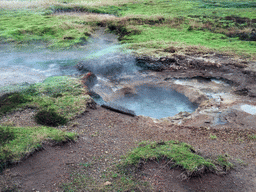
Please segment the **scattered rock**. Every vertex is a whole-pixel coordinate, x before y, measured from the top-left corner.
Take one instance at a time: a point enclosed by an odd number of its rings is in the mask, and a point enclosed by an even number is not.
[[[97,77],[94,73],[90,72],[86,73],[81,79],[82,79],[82,83],[90,89],[91,88],[97,83]]]
[[[111,186],[113,184],[111,182],[107,181],[104,183],[104,186]]]
[[[243,95],[244,96],[248,95],[248,89],[246,87],[240,86],[238,87],[234,90],[235,95],[236,94],[239,95]]]
[[[106,103],[100,106],[102,107],[116,112],[124,114],[131,116],[134,116],[132,117],[136,116],[135,112],[131,110],[127,109],[126,108],[116,104],[109,102],[107,103]]]
[[[161,71],[167,69],[170,63],[176,62],[177,61],[173,58],[167,58],[153,59],[149,57],[139,57],[141,58],[136,58],[136,65],[146,70]]]
[[[87,101],[86,106],[87,104],[87,108],[93,109],[97,109],[97,104],[93,99],[89,99],[91,100]]]
[[[173,47],[169,47],[163,50],[164,52],[175,53],[176,51],[177,50]]]

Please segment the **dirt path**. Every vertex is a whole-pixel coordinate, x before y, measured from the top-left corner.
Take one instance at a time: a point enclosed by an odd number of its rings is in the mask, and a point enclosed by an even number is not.
[[[134,117],[116,113],[99,107],[95,110],[91,109],[86,113],[72,122],[71,125],[63,128],[64,129],[76,131],[81,135],[76,143],[68,143],[61,146],[54,146],[45,145],[45,149],[34,154],[26,160],[18,165],[6,170],[1,177],[1,184],[6,186],[15,184],[19,191],[64,191],[59,186],[63,183],[67,183],[72,177],[70,174],[75,170],[82,169],[79,164],[93,161],[98,158],[97,170],[93,174],[94,180],[100,183],[104,182],[101,177],[101,171],[118,162],[119,158],[132,148],[136,146],[138,142],[145,140],[159,141],[160,140],[177,140],[189,143],[202,155],[206,157],[222,154],[223,155],[227,154],[235,165],[234,169],[228,175],[220,176],[210,174],[187,181],[182,181],[176,177],[182,172],[177,169],[172,170],[168,168],[161,163],[156,163],[152,162],[144,165],[141,171],[138,172],[138,178],[150,182],[154,188],[154,191],[221,191],[255,191],[256,185],[256,162],[255,157],[256,153],[255,148],[256,142],[251,141],[240,135],[239,132],[230,128],[222,129],[213,129],[209,130],[202,128],[177,126],[167,122],[159,123],[155,123],[152,119],[140,116]],[[33,114],[28,110],[23,112],[19,113],[19,117],[27,117],[19,119],[19,126],[28,125],[26,119]],[[217,140],[210,139],[210,134],[218,134]],[[18,118],[13,114],[13,118]]]

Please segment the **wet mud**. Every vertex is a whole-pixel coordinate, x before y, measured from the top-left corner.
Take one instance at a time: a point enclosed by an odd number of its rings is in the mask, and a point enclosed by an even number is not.
[[[107,67],[97,60],[86,61],[82,60],[71,67],[83,78],[89,71],[95,73],[97,82],[92,81],[87,84],[86,79],[83,83],[97,96],[105,101],[111,101],[128,96],[132,96],[138,93],[136,88],[148,84],[158,87],[166,87],[184,95],[193,103],[197,103],[198,107],[194,112],[182,111],[173,116],[158,119],[140,116],[132,117],[106,110],[98,106],[96,110],[89,109],[83,116],[76,119],[77,123],[63,128],[68,131],[73,130],[81,133],[81,137],[76,144],[57,148],[46,148],[46,150],[35,155],[23,163],[6,171],[15,174],[12,178],[23,191],[28,191],[34,189],[42,191],[51,191],[62,190],[56,185],[68,181],[69,163],[73,165],[79,165],[83,158],[88,160],[94,156],[103,156],[105,151],[110,151],[117,159],[134,146],[136,142],[145,140],[176,139],[194,145],[198,153],[206,155],[232,153],[233,159],[241,156],[249,162],[249,166],[245,168],[240,166],[228,176],[207,175],[187,181],[178,179],[181,170],[170,170],[165,167],[163,172],[161,166],[150,163],[146,165],[140,174],[142,179],[152,182],[156,190],[168,191],[170,189],[174,191],[243,191],[254,191],[256,184],[255,177],[255,145],[250,141],[236,141],[228,142],[232,135],[239,135],[246,139],[249,134],[256,134],[256,66],[256,62],[232,59],[227,56],[212,53],[207,55],[174,55],[170,57],[155,58],[147,57],[129,56],[121,54],[106,56],[108,63]],[[35,126],[35,122],[29,122],[28,119],[32,119],[33,112],[19,114],[20,119],[14,115],[6,120],[11,120],[19,126]],[[209,140],[209,134],[217,135],[218,140]],[[95,132],[99,132],[100,136],[95,136]],[[156,173],[161,174],[155,178]],[[71,154],[69,159],[66,154]],[[162,182],[162,186],[158,184]]]

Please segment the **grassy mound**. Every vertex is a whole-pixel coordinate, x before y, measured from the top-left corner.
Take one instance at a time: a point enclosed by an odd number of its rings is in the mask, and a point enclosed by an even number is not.
[[[92,32],[92,28],[88,25],[82,24],[80,20],[76,19],[71,19],[66,17],[56,16],[50,16],[34,12],[35,11],[0,11],[1,18],[0,25],[0,42],[9,43],[13,42],[20,44],[26,44],[36,42],[45,42],[47,46],[52,47],[68,47],[76,45],[85,43],[88,38]]]
[[[126,166],[129,165],[133,165],[138,166],[142,161],[145,162],[151,160],[160,160],[165,158],[169,160],[169,165],[173,167],[181,167],[184,171],[184,177],[188,177],[195,176],[203,174],[207,172],[214,172],[218,170],[216,169],[222,167],[222,170],[227,171],[232,167],[232,164],[227,161],[225,157],[220,156],[214,161],[204,158],[196,154],[193,148],[189,145],[185,143],[176,141],[168,141],[164,142],[144,142],[140,143],[138,147],[133,150],[126,155],[122,164]]]
[[[48,140],[53,141],[57,143],[75,139],[76,135],[75,133],[64,132],[60,130],[48,127],[12,127],[0,126],[0,136],[1,140],[0,157],[0,171],[9,163],[17,162],[24,158],[38,149],[42,147],[42,142]]]
[[[62,76],[57,77],[50,77],[46,79],[43,83],[38,83],[31,86],[18,92],[5,95],[0,98],[0,116],[12,111],[22,108],[28,107],[35,108],[39,110],[35,117],[38,123],[49,126],[55,126],[59,125],[66,124],[68,120],[72,119],[85,111],[87,102],[90,97],[87,95],[85,95],[85,91],[78,79]]]
[[[18,92],[14,92],[14,93],[4,95],[1,97],[0,98],[0,116],[8,112],[10,112],[28,102],[31,101],[29,98],[22,94]]]

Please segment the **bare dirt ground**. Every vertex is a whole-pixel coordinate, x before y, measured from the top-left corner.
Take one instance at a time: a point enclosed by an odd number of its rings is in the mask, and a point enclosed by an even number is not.
[[[76,191],[101,191],[106,180],[101,174],[119,162],[121,155],[125,154],[131,149],[137,146],[140,141],[176,140],[188,143],[194,147],[197,153],[207,158],[224,155],[234,164],[234,168],[228,173],[224,175],[218,175],[210,173],[188,180],[182,180],[180,176],[183,170],[169,168],[164,161],[156,162],[152,161],[145,164],[136,172],[135,177],[140,180],[149,182],[153,187],[152,191],[175,191],[179,192],[198,191],[227,191],[238,192],[243,191],[254,192],[256,188],[256,141],[248,136],[256,134],[255,116],[235,109],[223,115],[227,122],[222,125],[215,125],[210,123],[210,116],[199,112],[192,118],[179,125],[175,124],[169,119],[156,121],[148,117],[138,116],[132,117],[107,110],[97,105],[97,109],[89,109],[82,116],[78,117],[67,125],[59,128],[64,130],[77,132],[80,136],[75,143],[67,143],[60,146],[53,146],[48,143],[44,143],[44,149],[32,155],[22,162],[7,169],[0,176],[0,184],[2,188],[16,186],[18,191],[63,191],[62,184],[71,182],[75,172],[82,172],[92,162],[94,168],[86,169],[86,174],[93,178],[93,184],[86,188],[80,187]],[[227,58],[222,58],[219,63],[208,58],[200,59],[186,59],[176,56],[175,62],[162,72],[159,77],[166,81],[171,78],[191,78],[198,77],[224,79],[235,84],[234,92],[240,95],[240,101],[255,104],[255,91],[256,73],[254,67],[255,63],[234,62]],[[33,119],[34,109],[26,109],[26,110],[14,113],[2,118],[0,123],[16,126],[37,126]],[[217,103],[208,103],[206,107],[214,107]],[[218,106],[221,110],[228,106],[228,100],[225,106]],[[138,188],[138,191],[150,191]],[[164,64],[166,58],[162,58]]]
[[[66,183],[71,179],[70,172],[81,168],[78,164],[92,161],[93,159],[101,157],[102,159],[98,161],[94,175],[94,179],[103,185],[104,182],[98,173],[110,166],[118,162],[119,158],[132,148],[136,146],[138,142],[146,140],[156,141],[163,140],[177,140],[189,143],[195,148],[198,153],[206,157],[222,154],[227,154],[231,162],[235,164],[234,169],[226,175],[221,176],[212,174],[204,175],[187,181],[183,181],[178,177],[182,171],[178,169],[171,169],[162,162],[150,162],[143,165],[142,169],[138,171],[137,177],[152,184],[154,191],[251,191],[255,191],[256,185],[256,164],[255,157],[256,153],[255,148],[256,142],[247,139],[245,135],[253,130],[245,130],[242,134],[237,130],[231,127],[224,129],[213,129],[208,130],[204,128],[172,125],[170,122],[156,123],[150,118],[140,116],[134,117],[116,113],[102,108],[98,106],[97,109],[90,109],[82,116],[73,121],[69,126],[59,128],[76,131],[80,134],[78,141],[74,143],[67,143],[61,146],[52,146],[45,144],[43,150],[36,153],[17,165],[5,170],[1,177],[1,184],[6,186],[16,185],[19,191],[64,191],[59,187],[62,183]],[[32,119],[33,111],[29,109],[22,112],[16,112],[9,117],[9,121],[19,122],[19,126],[27,126],[30,124],[34,126],[34,121],[28,123],[27,119]],[[210,139],[210,134],[217,134],[217,140]],[[6,120],[2,118],[2,122]],[[91,191],[97,191],[97,189]]]

